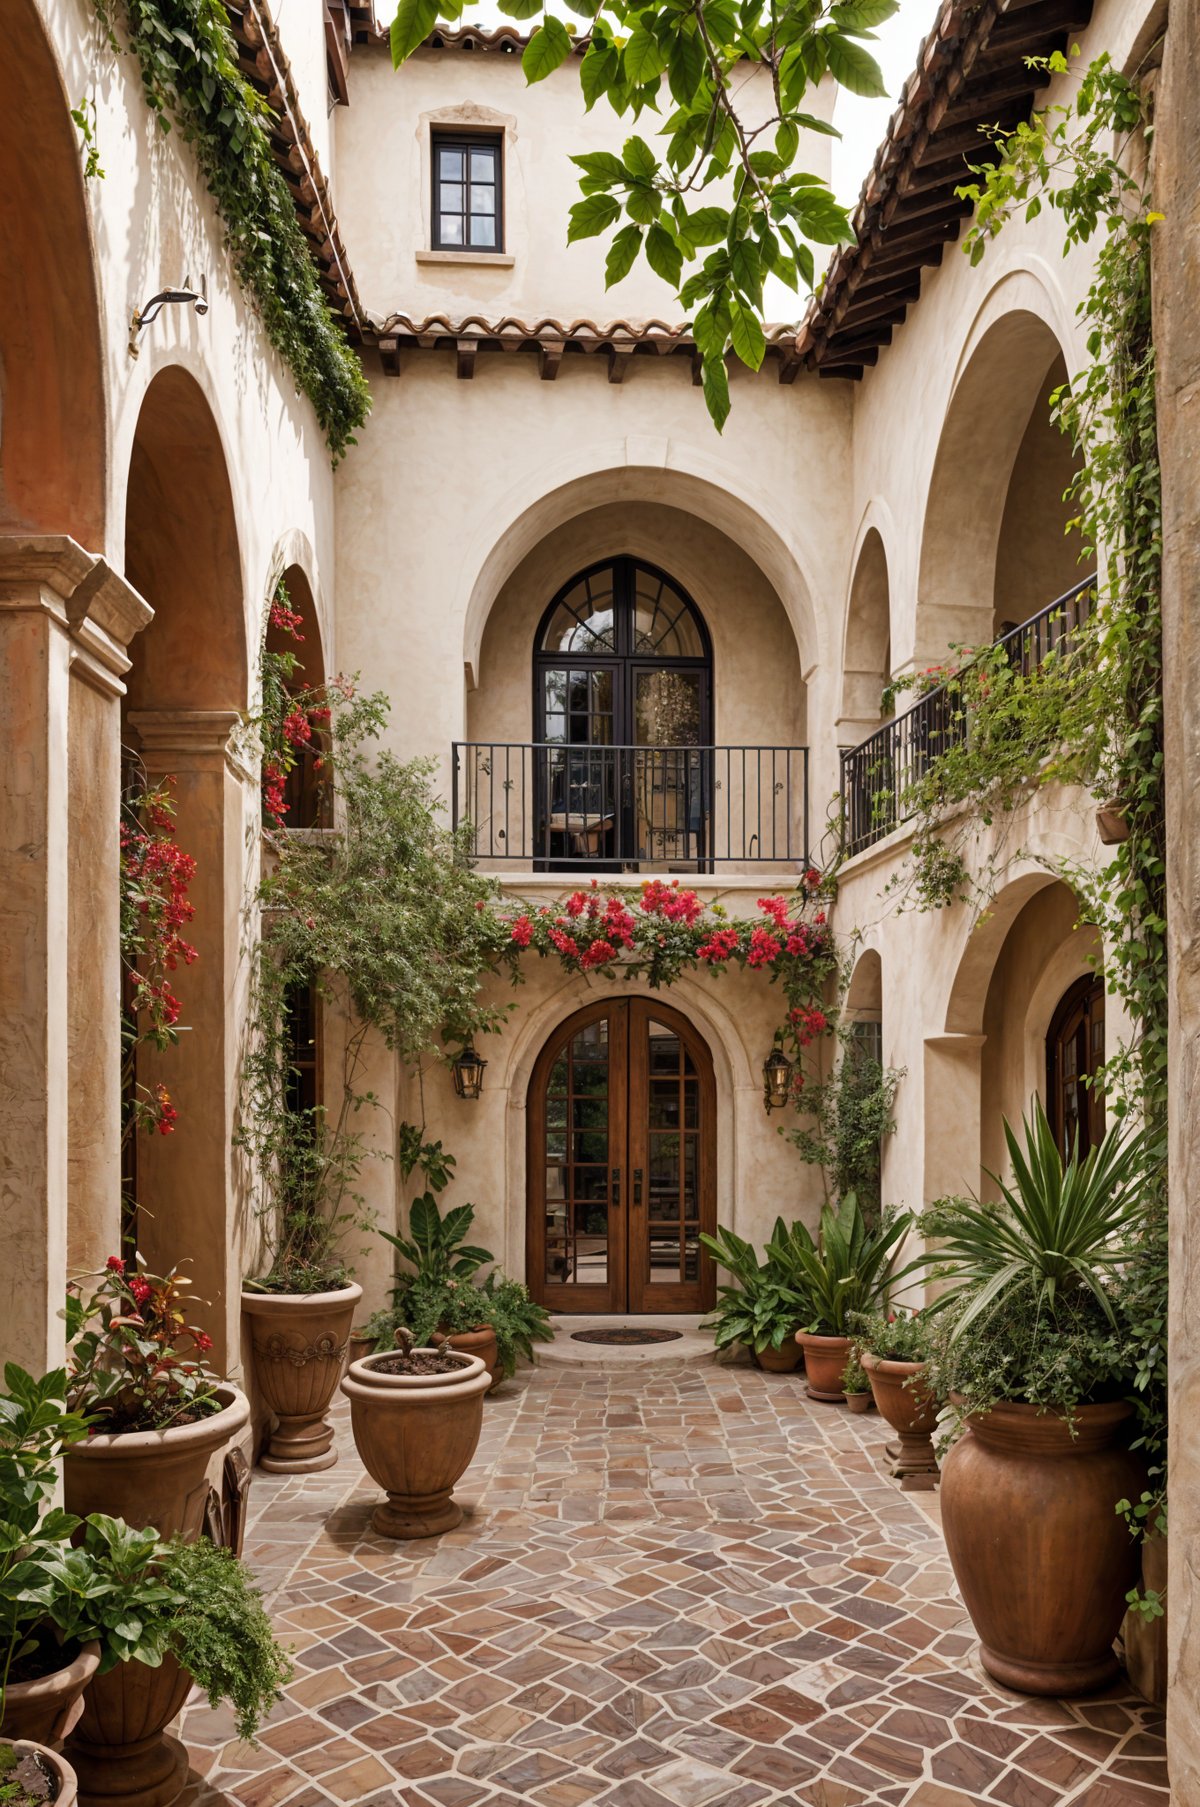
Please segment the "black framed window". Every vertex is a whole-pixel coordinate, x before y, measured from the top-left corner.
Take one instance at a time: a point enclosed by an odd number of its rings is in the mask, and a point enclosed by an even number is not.
[[[433,191],[432,198],[432,248],[456,251],[501,251],[503,247],[502,186],[502,146],[499,137],[460,137],[436,131],[432,136]]]

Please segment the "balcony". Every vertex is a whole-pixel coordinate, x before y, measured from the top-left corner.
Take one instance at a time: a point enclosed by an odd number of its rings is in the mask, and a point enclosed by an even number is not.
[[[907,805],[914,787],[943,753],[970,740],[970,714],[962,699],[961,672],[929,692],[858,745],[840,754],[843,849],[851,857],[883,839],[913,813]],[[996,640],[1015,672],[1028,677],[1052,654],[1059,657],[1071,651],[1077,630],[1090,618],[1094,606],[1096,577],[1093,573],[1038,613]]]
[[[660,746],[455,742],[452,751],[452,812],[455,828],[469,823],[473,855],[481,864],[530,870],[644,871],[694,873],[753,871],[765,866],[799,871],[809,863],[808,748],[776,746]]]

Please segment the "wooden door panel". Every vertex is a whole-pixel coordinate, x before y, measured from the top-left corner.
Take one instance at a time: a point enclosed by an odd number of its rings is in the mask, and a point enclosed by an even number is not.
[[[716,1294],[712,1262],[699,1243],[700,1230],[715,1230],[715,1087],[708,1049],[680,1013],[656,1002],[635,999],[630,1006],[629,1051],[629,1309],[633,1312],[693,1312],[709,1308]]]

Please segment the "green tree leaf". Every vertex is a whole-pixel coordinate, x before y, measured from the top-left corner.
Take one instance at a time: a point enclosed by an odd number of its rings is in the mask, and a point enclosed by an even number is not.
[[[734,297],[730,303],[731,324],[730,329],[731,340],[734,350],[742,362],[755,371],[759,370],[765,355],[766,343],[761,324],[753,312]]]
[[[830,32],[824,37],[829,70],[840,86],[857,95],[872,98],[886,95],[887,89],[878,64],[868,51],[852,39]]]
[[[646,82],[663,73],[666,65],[662,54],[656,41],[644,24],[639,24],[634,30],[624,48],[623,57],[624,75],[629,82],[639,84]]]
[[[606,288],[610,288],[626,276],[636,260],[642,241],[643,231],[636,223],[624,226],[613,238],[606,260]]]
[[[563,22],[552,15],[546,15],[542,25],[530,39],[522,55],[522,68],[529,84],[543,80],[562,64],[571,51],[572,40]]]
[[[646,255],[651,268],[674,288],[678,289],[682,273],[682,254],[672,235],[662,223],[655,223],[650,227],[646,241]]]
[[[623,159],[625,167],[636,180],[649,181],[654,177],[659,167],[658,161],[649,147],[641,137],[635,135],[627,139],[623,147]]]
[[[702,366],[702,389],[708,411],[718,431],[721,432],[730,412],[728,377],[723,358],[704,358]]]
[[[400,0],[390,28],[390,45],[393,68],[399,67],[425,39],[433,29],[440,15],[439,0]]]
[[[599,235],[618,219],[621,211],[619,202],[611,195],[597,194],[588,196],[571,207],[568,231],[568,243]]]

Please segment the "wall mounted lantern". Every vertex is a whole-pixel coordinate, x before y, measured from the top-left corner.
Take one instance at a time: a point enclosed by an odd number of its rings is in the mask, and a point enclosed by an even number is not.
[[[158,316],[164,307],[172,305],[193,305],[198,316],[203,316],[208,312],[207,279],[202,276],[199,290],[193,290],[190,285],[190,275],[185,275],[183,283],[180,287],[163,289],[142,306],[134,311],[131,317],[129,348],[130,355],[136,358],[139,352],[140,335]]]
[[[452,1070],[455,1089],[459,1099],[478,1100],[483,1088],[483,1076],[487,1063],[475,1050],[472,1043],[468,1042],[453,1061]]]
[[[772,1050],[763,1064],[764,1096],[765,1107],[768,1112],[787,1105],[791,1096],[793,1063],[777,1045]]]

